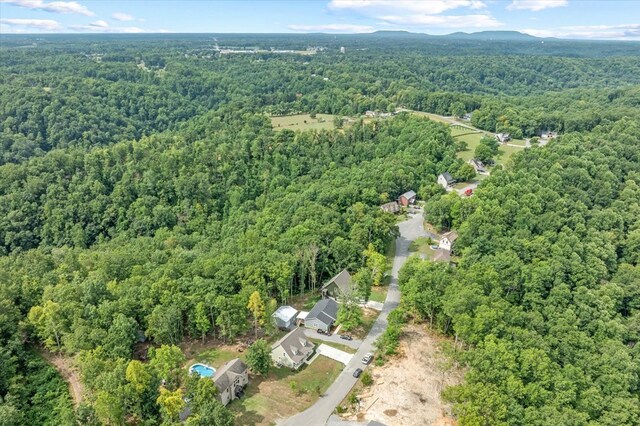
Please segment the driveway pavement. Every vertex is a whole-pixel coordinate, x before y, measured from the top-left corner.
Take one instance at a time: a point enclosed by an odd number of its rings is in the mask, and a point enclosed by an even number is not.
[[[396,240],[396,255],[394,259],[391,275],[391,281],[383,309],[367,336],[349,362],[333,383],[314,405],[303,412],[277,424],[295,426],[301,425],[310,426],[325,426],[329,418],[333,413],[335,408],[348,394],[358,380],[352,376],[355,368],[367,368],[360,362],[367,352],[374,352],[374,343],[387,327],[387,316],[398,304],[400,300],[400,290],[398,284],[398,273],[409,256],[409,244],[418,237],[427,236],[422,226],[423,222],[421,214],[410,215],[406,221],[399,223],[400,235]]]
[[[351,360],[354,355],[324,344],[320,344],[316,352],[327,357],[335,360],[345,365],[347,365]]]
[[[354,340],[348,341],[350,340],[341,339],[338,334],[333,334],[329,336],[323,334],[317,333],[317,331],[309,329],[304,330],[306,336],[313,339],[318,340],[329,342],[338,343],[350,347],[354,349],[358,349],[362,342],[361,340]]]

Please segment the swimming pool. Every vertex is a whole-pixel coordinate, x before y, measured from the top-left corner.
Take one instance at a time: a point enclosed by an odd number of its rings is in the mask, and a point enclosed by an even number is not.
[[[215,369],[209,366],[202,364],[197,363],[191,366],[189,370],[190,375],[191,374],[196,373],[200,376],[203,377],[213,377],[215,373]]]

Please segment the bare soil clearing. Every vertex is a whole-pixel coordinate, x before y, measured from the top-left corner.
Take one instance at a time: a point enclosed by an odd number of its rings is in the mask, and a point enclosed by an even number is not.
[[[74,403],[74,407],[78,407],[82,400],[84,392],[84,388],[80,380],[79,371],[75,368],[72,358],[52,353],[39,347],[38,353],[49,363],[53,366],[68,384],[70,394],[72,397]]]
[[[453,426],[457,424],[451,416],[451,406],[440,399],[443,388],[459,383],[464,375],[459,368],[449,368],[450,363],[442,351],[441,344],[444,339],[432,333],[423,325],[407,325],[400,346],[400,355],[387,361],[383,367],[373,367],[371,371],[374,382],[372,386],[359,388],[356,393],[360,400],[360,411],[350,416],[349,420],[376,420],[386,424],[391,424],[400,426],[421,425]]]

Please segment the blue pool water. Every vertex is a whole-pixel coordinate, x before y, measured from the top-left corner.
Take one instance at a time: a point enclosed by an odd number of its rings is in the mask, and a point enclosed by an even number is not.
[[[206,365],[202,364],[195,364],[191,366],[189,370],[191,374],[196,373],[200,376],[203,377],[212,377],[215,373],[215,369]]]

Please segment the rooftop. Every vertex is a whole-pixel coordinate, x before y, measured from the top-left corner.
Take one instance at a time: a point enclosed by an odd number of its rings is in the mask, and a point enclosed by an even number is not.
[[[292,307],[287,305],[282,305],[271,315],[285,322],[287,322],[296,317],[296,316],[298,312],[295,308]]]

